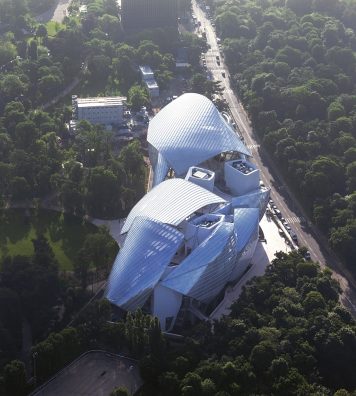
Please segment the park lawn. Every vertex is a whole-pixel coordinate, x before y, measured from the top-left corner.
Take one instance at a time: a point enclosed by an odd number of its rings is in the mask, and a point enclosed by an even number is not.
[[[89,223],[82,223],[81,219],[68,215],[64,215],[55,211],[40,210],[37,219],[34,215],[33,211],[29,212],[21,209],[12,209],[6,211],[0,227],[0,260],[8,255],[11,256],[19,255],[30,256],[34,253],[32,241],[39,234],[44,234],[48,240],[50,245],[59,264],[60,270],[73,270],[73,262],[78,252],[83,245],[85,239],[88,234],[97,232],[97,227]]]
[[[59,30],[63,30],[65,27],[65,25],[58,22],[53,21],[49,21],[46,25],[48,36],[53,37],[57,34]]]

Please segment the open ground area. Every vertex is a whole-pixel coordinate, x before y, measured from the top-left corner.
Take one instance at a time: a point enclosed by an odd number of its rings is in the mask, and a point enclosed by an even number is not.
[[[52,211],[44,210],[40,210],[37,218],[34,214],[34,211],[19,209],[11,209],[6,211],[1,222],[0,237],[0,260],[7,255],[11,256],[20,255],[31,256],[33,253],[33,246],[32,239],[36,238],[36,235],[43,234],[48,240],[58,262],[61,270],[72,270],[73,266],[73,260],[79,250],[82,246],[87,235],[96,231],[97,228],[93,225],[88,223],[82,223],[81,219],[68,215]]]
[[[113,389],[120,386],[127,388],[130,394],[134,394],[142,384],[138,368],[135,361],[108,353],[101,351],[93,351],[82,356],[62,371],[50,381],[38,390],[31,394],[31,396],[108,396]]]

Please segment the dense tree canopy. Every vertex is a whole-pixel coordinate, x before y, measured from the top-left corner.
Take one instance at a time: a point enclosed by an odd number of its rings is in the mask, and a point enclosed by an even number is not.
[[[264,276],[256,278],[246,285],[240,297],[232,306],[232,315],[214,323],[213,329],[210,324],[200,324],[189,334],[192,338],[186,339],[185,346],[170,352],[168,361],[163,367],[156,364],[157,371],[153,372],[154,362],[151,358],[151,367],[142,366],[143,376],[148,379],[142,391],[141,395],[253,395],[331,395],[338,389],[355,390],[356,384],[353,373],[356,362],[356,326],[350,315],[338,302],[339,288],[328,270],[322,271],[316,263],[304,261],[299,251],[288,255],[279,252]],[[337,394],[350,395],[346,390],[341,391]]]
[[[285,173],[287,179],[318,226],[328,234],[331,244],[346,261],[352,270],[356,273],[354,254],[349,250],[356,241],[352,230],[356,214],[349,198],[355,191],[355,179],[353,166],[356,131],[355,126],[356,39],[355,24],[350,20],[356,9],[355,2],[314,0],[297,0],[256,2],[248,0],[227,2],[212,2],[218,33],[223,40],[223,47],[233,84],[249,112],[256,130],[268,150]]]

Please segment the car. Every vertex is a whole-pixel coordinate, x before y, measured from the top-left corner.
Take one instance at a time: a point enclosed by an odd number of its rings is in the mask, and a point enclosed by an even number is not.
[[[282,217],[282,215],[280,211],[281,210],[275,209],[274,211],[277,217],[280,218]]]
[[[307,250],[304,255],[305,260],[309,260],[307,261],[311,260],[311,255],[309,251],[310,250]]]
[[[216,55],[216,59],[217,61],[221,59],[220,58],[219,55]]]
[[[285,226],[285,227],[288,232],[291,232],[291,227],[288,225]]]
[[[217,65],[220,66],[220,62],[221,61],[217,60]]]
[[[297,244],[298,244],[298,238],[296,234],[294,233],[293,232],[291,236],[293,241]]]
[[[276,205],[274,204],[272,204],[271,207],[274,211],[278,209]]]
[[[222,77],[225,78],[226,76],[225,72],[222,72]]]

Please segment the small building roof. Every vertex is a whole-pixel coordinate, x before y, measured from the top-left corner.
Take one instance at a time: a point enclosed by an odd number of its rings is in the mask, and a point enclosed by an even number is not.
[[[108,107],[121,106],[127,99],[126,97],[122,97],[119,96],[115,97],[100,97],[80,98],[76,98],[77,102],[78,108],[91,107]]]
[[[140,65],[139,68],[142,74],[153,74],[153,72],[150,66],[146,65]]]

